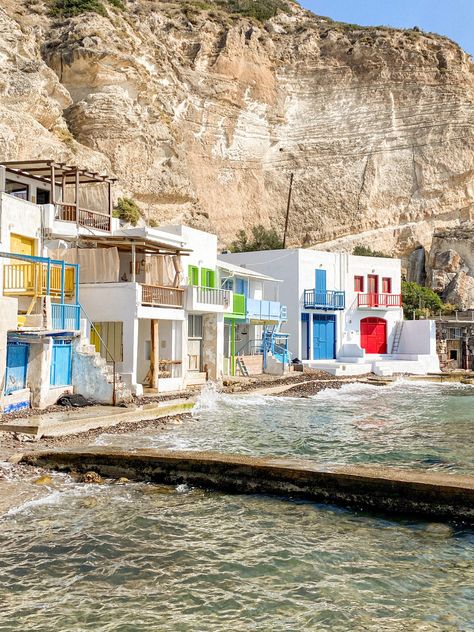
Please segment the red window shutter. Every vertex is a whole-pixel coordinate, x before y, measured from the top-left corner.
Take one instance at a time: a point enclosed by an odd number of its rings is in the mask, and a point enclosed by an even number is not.
[[[354,290],[357,292],[363,292],[364,290],[364,277],[362,276],[354,276]]]
[[[391,283],[391,278],[383,278],[382,281],[382,292],[386,294],[390,294],[392,290]]]

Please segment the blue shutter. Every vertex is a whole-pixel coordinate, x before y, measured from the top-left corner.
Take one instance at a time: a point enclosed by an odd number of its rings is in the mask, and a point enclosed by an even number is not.
[[[242,294],[248,297],[248,280],[244,279],[238,278],[236,279],[235,288],[235,292],[239,294]]]
[[[29,349],[29,345],[24,343],[14,342],[9,342],[7,345],[7,356],[5,380],[5,394],[9,394],[15,391],[26,388],[26,383]]]
[[[314,272],[316,272],[315,277],[315,286],[316,292],[326,292],[326,270],[318,269]]]

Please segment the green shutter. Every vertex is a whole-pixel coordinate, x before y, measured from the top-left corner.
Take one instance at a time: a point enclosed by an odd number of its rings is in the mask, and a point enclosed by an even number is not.
[[[211,288],[215,288],[217,287],[216,280],[216,273],[214,270],[210,270],[209,273],[209,285]]]
[[[188,279],[190,284],[194,286],[200,285],[199,284],[199,272],[198,267],[189,264],[188,269]]]
[[[207,272],[206,268],[202,268],[201,271],[201,286],[203,287],[207,287]]]

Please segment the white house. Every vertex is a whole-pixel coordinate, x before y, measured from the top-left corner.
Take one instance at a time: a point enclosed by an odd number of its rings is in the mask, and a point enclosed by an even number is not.
[[[360,374],[370,371],[387,375],[395,372],[422,373],[440,370],[435,348],[435,329],[432,321],[404,321],[401,303],[401,264],[399,259],[354,256],[346,254],[303,249],[293,249],[229,254],[220,255],[222,259],[240,265],[246,265],[262,273],[270,273],[283,280],[280,292],[281,301],[287,306],[288,321],[285,329],[289,334],[289,348],[293,356],[316,368],[320,368],[339,374]]]

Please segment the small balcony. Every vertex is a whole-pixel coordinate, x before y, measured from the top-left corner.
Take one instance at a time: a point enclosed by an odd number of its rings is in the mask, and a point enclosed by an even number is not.
[[[375,308],[384,309],[392,307],[401,307],[402,303],[402,299],[401,294],[373,293],[359,293],[357,296],[357,306],[360,308]]]
[[[281,306],[280,302],[248,298],[246,302],[246,315],[249,320],[254,320],[264,322],[277,322],[281,319],[284,319],[282,315],[287,312]]]
[[[111,216],[108,214],[81,208],[76,208],[77,205],[58,202],[56,204],[56,219],[62,221],[74,222],[82,226],[93,229],[109,232],[111,229]]]
[[[232,292],[224,289],[195,286],[188,286],[186,304],[188,310],[193,311],[199,311],[216,312],[220,313],[230,311],[232,306]]]
[[[328,291],[306,290],[304,292],[304,309],[311,309],[336,310],[343,310],[345,307],[345,291]]]
[[[142,292],[141,304],[145,306],[171,308],[184,309],[184,296],[185,290],[182,288],[163,286],[149,285],[141,284]]]
[[[56,330],[76,331],[80,330],[80,304],[51,303],[51,312],[52,328]]]
[[[74,267],[64,266],[64,272],[61,265],[44,262],[37,262],[25,263],[21,263],[7,264],[3,266],[3,292],[5,296],[47,296],[47,295],[59,297],[63,291],[65,296],[70,297],[74,296],[75,290],[75,279],[76,273]]]

